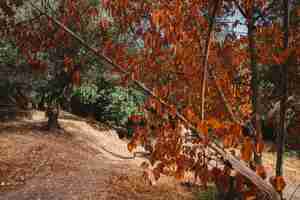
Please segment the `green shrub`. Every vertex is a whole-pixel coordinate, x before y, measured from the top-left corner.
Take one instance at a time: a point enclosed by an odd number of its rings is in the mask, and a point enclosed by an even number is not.
[[[97,103],[97,111],[96,115],[100,120],[111,121],[116,125],[128,128],[130,135],[131,131],[129,125],[130,124],[129,117],[133,115],[143,115],[143,113],[139,111],[139,107],[143,104],[145,97],[142,93],[133,88],[115,87],[107,90],[102,90],[98,93],[102,94]]]
[[[95,104],[100,95],[98,93],[98,89],[97,85],[93,84],[88,84],[86,83],[82,85],[74,90],[72,96],[79,97],[81,103],[84,104],[88,105],[89,104]]]
[[[97,120],[104,122],[108,122],[114,126],[126,128],[128,131],[130,137],[132,133],[129,117],[133,115],[143,115],[143,113],[139,111],[139,108],[143,103],[145,99],[145,95],[141,92],[132,87],[124,88],[126,87],[116,86],[114,85],[113,81],[106,80],[101,74],[94,83],[85,83],[77,89],[73,90],[71,104],[72,112],[79,115],[86,116],[90,114],[93,114]]]
[[[69,81],[66,73],[62,71],[62,72],[55,77],[48,79],[44,80],[40,79],[36,79],[33,85],[32,98],[34,103],[39,107],[43,109],[46,108],[43,106],[49,107],[47,106],[63,105],[67,100],[66,91],[68,88]]]
[[[15,65],[18,58],[19,56],[20,58],[18,50],[15,45],[11,42],[3,40],[0,40],[0,62],[1,64],[10,65]]]

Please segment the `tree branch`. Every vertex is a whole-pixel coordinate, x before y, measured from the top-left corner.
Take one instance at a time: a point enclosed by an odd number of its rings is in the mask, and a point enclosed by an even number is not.
[[[286,111],[287,107],[286,103],[288,98],[288,89],[287,85],[288,77],[287,78],[288,72],[288,66],[287,62],[284,64],[282,64],[281,69],[281,90],[280,111],[280,131],[277,137],[277,151],[276,172],[276,176],[282,176],[283,172],[283,156],[285,143],[286,131]],[[284,49],[290,48],[289,47],[289,0],[284,0],[282,9],[284,10],[283,23],[284,41]]]
[[[208,143],[208,148],[212,149],[230,163],[234,169],[243,175],[251,181],[255,185],[262,189],[272,200],[279,200],[278,195],[274,189],[270,184],[266,182],[254,172],[249,168],[247,167],[245,163],[224,150],[215,142]],[[72,37],[77,40],[80,44],[96,55],[100,59],[104,60],[116,69],[125,74],[128,75],[130,74],[123,68],[104,55],[99,53],[98,51],[90,46],[81,38],[60,22],[50,15],[39,8],[32,4],[31,4],[34,9],[45,15],[66,32]],[[171,106],[156,95],[155,95],[153,91],[149,89],[140,82],[136,80],[131,80],[132,82],[145,92],[152,96],[152,97],[156,99],[163,105],[168,108],[171,108]],[[176,117],[186,124],[188,128],[190,128],[198,134],[198,137],[204,139],[204,137],[195,126],[176,110]]]
[[[238,124],[243,125],[243,124],[235,115],[230,105],[225,96],[224,91],[223,93],[222,89],[217,82],[217,78],[215,74],[214,74],[212,69],[210,67],[209,72],[209,73],[211,77],[212,78],[218,93],[222,100],[226,109],[229,114],[232,121]]]
[[[248,17],[246,13],[242,8],[238,2],[236,1],[238,0],[234,0],[234,2],[239,11],[243,16],[246,20]]]
[[[215,23],[215,19],[219,4],[219,2],[221,1],[217,0],[214,6],[212,15],[209,21],[210,21],[209,27],[208,34],[205,47],[205,51],[204,55],[205,55],[203,62],[204,71],[203,74],[202,87],[202,91],[201,96],[202,94],[201,103],[201,120],[204,120],[205,108],[205,96],[207,77],[207,72],[208,64],[209,52],[211,43],[211,39],[213,32],[214,25]]]

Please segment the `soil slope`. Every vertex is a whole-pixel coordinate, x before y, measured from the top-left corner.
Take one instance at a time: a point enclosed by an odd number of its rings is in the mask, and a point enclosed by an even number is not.
[[[43,130],[44,123],[45,119],[42,113],[36,112],[32,120],[23,120],[15,122],[0,123],[0,200],[82,200],[139,199],[160,199],[164,200],[169,199],[192,199],[192,192],[186,190],[172,180],[164,178],[156,186],[149,186],[144,180],[141,175],[141,170],[139,166],[142,161],[141,159],[122,159],[117,155],[126,156],[132,156],[127,150],[126,142],[119,139],[116,133],[110,130],[92,125],[80,118],[75,117],[69,114],[65,114],[60,121],[62,126],[62,130],[55,132],[48,132]]]

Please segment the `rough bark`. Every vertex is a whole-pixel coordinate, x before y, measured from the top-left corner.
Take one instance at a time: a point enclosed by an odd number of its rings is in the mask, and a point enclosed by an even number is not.
[[[46,114],[48,118],[47,129],[48,130],[53,130],[58,129],[60,128],[58,120],[59,112],[59,106],[54,107],[50,106],[47,110]]]
[[[286,61],[281,67],[281,79],[282,77],[281,86],[281,91],[280,112],[280,131],[278,135],[277,144],[277,153],[276,172],[276,176],[282,176],[283,174],[283,156],[285,143],[286,131],[286,112],[287,104],[286,104],[288,96],[288,89],[287,84],[288,76],[287,78],[288,72],[288,64]],[[287,49],[289,46],[289,2],[288,0],[284,0],[283,3],[283,8],[284,12],[283,21],[284,43],[284,49]]]
[[[248,17],[248,28],[249,48],[250,59],[251,75],[251,79],[252,99],[253,119],[253,124],[256,130],[255,141],[256,142],[257,140],[262,138],[261,129],[261,123],[259,109],[260,102],[259,93],[259,81],[257,64],[256,59],[256,55],[255,48],[256,50],[255,39],[255,30],[254,9],[254,1],[251,1],[252,4],[249,16]],[[262,157],[256,153],[254,153],[254,159],[255,163],[259,165],[262,164]]]
[[[274,189],[270,184],[266,182],[254,172],[242,161],[227,152],[216,143],[213,142],[208,145],[208,147],[217,153],[225,160],[229,162],[236,171],[243,175],[247,178],[255,185],[268,195],[272,200],[279,200],[279,197],[277,193]],[[42,13],[48,17],[57,25],[65,31],[71,36],[79,42],[82,46],[86,48],[94,54],[100,59],[104,60],[114,68],[125,74],[129,74],[130,73],[114,62],[106,56],[101,54],[95,49],[90,46],[80,37],[73,32],[72,31],[50,15],[32,4],[33,8],[35,8],[38,12]],[[153,91],[146,87],[143,83],[136,80],[131,80],[136,86],[151,96],[156,99],[164,106],[168,108],[173,108],[166,102],[157,96]],[[177,118],[187,125],[187,127],[195,131],[200,138],[205,139],[199,131],[186,118],[177,111],[176,112]]]

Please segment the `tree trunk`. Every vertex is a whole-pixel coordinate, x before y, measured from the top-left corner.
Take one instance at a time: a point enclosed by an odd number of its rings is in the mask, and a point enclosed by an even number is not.
[[[212,141],[208,146],[209,149],[211,149],[231,164],[232,168],[248,179],[256,186],[266,193],[270,198],[275,200],[279,200],[278,194],[276,192],[273,187],[268,184],[260,177],[254,172],[247,167],[244,162],[242,162],[227,151],[223,149],[216,143]],[[111,65],[114,69],[118,69],[118,70],[123,73],[127,75],[128,71],[119,65],[114,62],[104,55],[100,54],[97,50],[88,45],[81,37],[77,35],[59,21],[47,13],[42,11],[42,10],[32,4],[31,5],[34,9],[48,17],[57,25],[68,33],[84,47],[86,48],[99,58],[104,60]],[[158,97],[153,91],[148,88],[141,82],[137,80],[131,80],[137,87],[156,99],[164,106],[170,108],[169,104]],[[196,132],[198,137],[203,139],[203,137],[192,123],[179,113],[179,112],[176,108],[176,113],[175,113],[179,120],[180,120],[185,124],[192,130]],[[221,99],[225,99],[223,95]]]
[[[47,110],[47,111],[46,115],[47,113],[48,120],[47,129],[50,130],[60,129],[59,122],[58,123],[59,110],[59,106],[56,106],[56,108],[50,106]]]
[[[249,18],[248,27],[249,47],[250,60],[251,72],[251,88],[253,93],[252,96],[253,119],[253,125],[255,128],[256,132],[255,139],[255,143],[260,139],[262,139],[261,128],[261,123],[259,111],[260,100],[259,95],[259,81],[257,65],[255,48],[256,48],[254,35],[255,25],[254,26],[255,21],[253,15],[254,15],[253,10],[254,12],[254,1],[252,1],[252,5],[250,14]],[[261,165],[262,163],[262,156],[257,154],[258,153],[254,153],[254,161],[257,165]]]
[[[276,172],[276,176],[282,176],[283,174],[283,156],[285,143],[286,131],[286,109],[287,105],[286,105],[288,94],[288,89],[287,84],[288,76],[287,78],[288,72],[288,65],[286,61],[281,67],[281,75],[282,79],[281,84],[281,91],[280,112],[280,131],[277,137],[277,153]],[[283,21],[284,43],[284,49],[287,49],[289,46],[289,2],[288,0],[284,0],[283,3],[283,8],[284,12]]]

